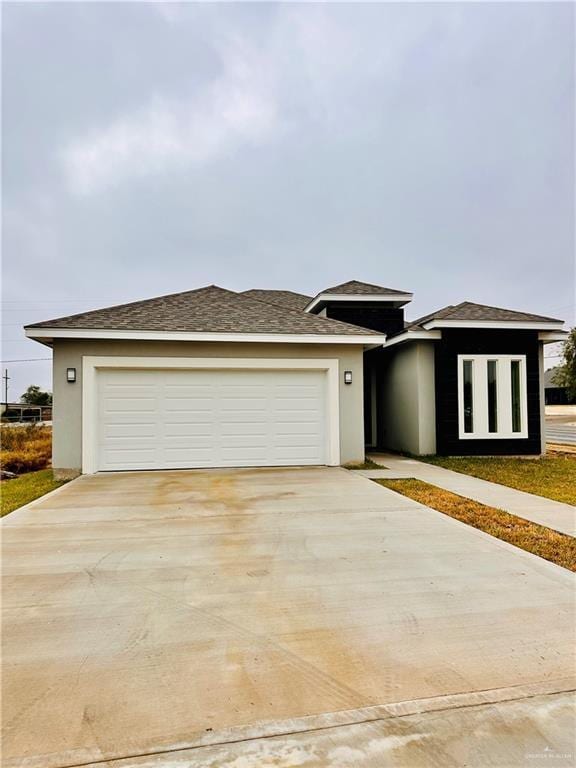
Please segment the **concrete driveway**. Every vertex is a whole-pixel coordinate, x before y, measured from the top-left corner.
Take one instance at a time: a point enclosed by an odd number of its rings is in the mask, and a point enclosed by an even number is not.
[[[4,766],[50,767],[77,766],[243,766],[366,766],[537,765],[554,752],[554,765],[574,764],[568,690],[573,689],[575,608],[573,575],[342,469],[310,468],[105,474],[83,477],[44,499],[7,517],[3,525],[4,695]]]

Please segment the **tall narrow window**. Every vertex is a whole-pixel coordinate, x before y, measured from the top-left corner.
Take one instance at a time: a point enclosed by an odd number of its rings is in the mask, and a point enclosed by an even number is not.
[[[528,437],[528,418],[526,355],[477,354],[458,355],[458,437],[463,440],[474,440],[524,438]]]
[[[487,360],[487,367],[488,405],[488,428],[490,433],[496,433],[498,429],[497,396],[497,360]]]
[[[511,388],[512,410],[512,430],[514,433],[521,432],[522,428],[521,421],[521,398],[520,375],[520,360],[511,360]]]
[[[463,360],[463,393],[464,415],[464,431],[467,433],[473,433],[473,386],[472,382],[473,376],[473,360]]]

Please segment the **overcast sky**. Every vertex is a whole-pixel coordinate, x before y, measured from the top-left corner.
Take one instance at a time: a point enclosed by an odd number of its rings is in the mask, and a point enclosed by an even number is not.
[[[4,360],[50,357],[50,349],[23,338],[22,324],[107,305],[214,283],[232,289],[280,287],[313,294],[325,287],[353,278],[415,292],[408,318],[465,299],[574,319],[574,8],[571,3],[407,4],[122,4],[120,3],[4,4],[3,119],[3,236]],[[50,362],[9,363],[11,399],[16,399],[30,382],[50,387]]]

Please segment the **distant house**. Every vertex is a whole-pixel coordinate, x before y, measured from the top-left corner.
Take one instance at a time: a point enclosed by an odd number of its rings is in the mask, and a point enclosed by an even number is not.
[[[2,403],[1,408],[1,414],[2,422],[26,423],[35,422],[43,422],[52,420],[52,405],[33,405],[25,403]]]
[[[555,375],[559,369],[557,367],[544,371],[544,379],[545,401],[545,405],[559,405],[568,404],[572,401],[569,398],[567,388],[559,385],[554,380]]]

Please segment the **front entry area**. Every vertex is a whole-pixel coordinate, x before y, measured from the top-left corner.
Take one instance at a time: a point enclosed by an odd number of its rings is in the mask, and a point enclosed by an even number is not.
[[[96,391],[97,403],[97,470],[106,471],[122,470],[257,466],[319,465],[329,463],[327,373],[323,370],[133,369],[114,368],[98,370]]]

